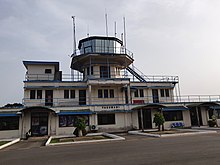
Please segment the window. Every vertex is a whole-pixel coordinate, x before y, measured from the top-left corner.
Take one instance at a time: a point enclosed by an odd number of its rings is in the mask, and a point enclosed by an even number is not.
[[[76,125],[77,118],[84,118],[87,126],[89,125],[89,116],[85,115],[63,115],[59,116],[59,127],[74,127],[75,123]]]
[[[165,97],[164,89],[160,89],[160,91],[161,97]]]
[[[110,98],[114,98],[114,90],[112,89],[108,90],[110,91]]]
[[[98,98],[114,98],[114,89],[107,89],[101,90],[103,89],[98,89]]]
[[[142,89],[137,89],[134,93],[134,97],[144,97],[144,90]]]
[[[69,90],[64,90],[64,97],[65,99],[69,99]]]
[[[106,125],[115,124],[115,114],[98,114],[98,125]]]
[[[100,88],[98,91],[98,98],[102,98],[103,97],[102,90]]]
[[[139,91],[140,97],[144,97],[144,93],[143,89],[139,89]]]
[[[37,99],[42,99],[42,90],[37,90]]]
[[[50,69],[45,69],[45,73],[50,74],[52,73],[52,70]]]
[[[167,111],[163,112],[163,114],[166,122],[167,121],[176,121],[183,120],[182,111]]]
[[[108,89],[104,89],[104,98],[108,98]]]
[[[138,97],[138,91],[137,89],[134,93],[134,97]]]
[[[30,99],[35,99],[35,90],[30,90]]]
[[[93,75],[93,66],[89,67],[87,67],[87,75]],[[90,71],[90,67],[91,69],[91,74]]]
[[[71,99],[75,98],[75,90],[70,90],[70,97]]]
[[[15,116],[11,117],[0,117],[0,130],[18,130],[19,128],[19,117]]]
[[[169,97],[169,89],[165,89],[166,98],[167,97]]]
[[[110,66],[100,66],[100,78],[110,78],[111,77],[110,74]]]
[[[75,90],[64,90],[64,98],[67,99],[71,98],[71,99],[75,98]]]

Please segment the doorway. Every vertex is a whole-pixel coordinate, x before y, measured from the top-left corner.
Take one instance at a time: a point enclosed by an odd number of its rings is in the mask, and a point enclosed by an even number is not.
[[[152,129],[152,121],[151,110],[149,109],[145,110],[147,109],[143,110],[142,109],[143,115],[143,123],[144,129]],[[141,119],[141,112],[139,109],[138,114],[139,128],[140,130],[142,128]]]
[[[197,116],[196,107],[193,107],[190,109],[190,113],[191,125],[194,126],[200,126],[198,125],[202,126],[203,124],[202,119],[201,108],[199,107],[197,107],[198,109],[198,114]]]
[[[45,106],[53,106],[53,90],[45,90]]]
[[[79,105],[86,105],[86,90],[79,90]]]
[[[158,90],[156,89],[152,89],[152,90],[153,103],[159,103],[159,97]]]
[[[31,135],[34,136],[41,136],[48,135],[48,112],[32,112],[31,115]]]

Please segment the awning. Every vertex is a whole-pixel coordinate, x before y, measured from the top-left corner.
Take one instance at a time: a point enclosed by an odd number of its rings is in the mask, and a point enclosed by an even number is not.
[[[0,115],[0,117],[11,117],[18,116],[17,112],[1,112]]]
[[[182,111],[189,110],[187,107],[183,106],[170,106],[172,107],[168,107],[162,108],[162,111]]]
[[[148,104],[147,104],[139,106],[132,108],[132,110],[140,110],[143,109],[141,110],[149,109],[153,109],[164,108],[167,106],[157,103],[150,103]]]
[[[91,111],[70,111],[66,110],[68,111],[61,111],[57,114],[60,115],[90,115],[94,113]]]
[[[220,106],[220,104],[217,102],[202,102],[200,103],[196,103],[188,104],[187,107],[207,107],[216,106]]]

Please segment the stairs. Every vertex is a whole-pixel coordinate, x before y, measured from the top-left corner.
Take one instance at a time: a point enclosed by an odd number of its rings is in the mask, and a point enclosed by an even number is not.
[[[127,70],[141,82],[147,82],[143,77],[134,70],[132,68],[128,67],[125,69]]]

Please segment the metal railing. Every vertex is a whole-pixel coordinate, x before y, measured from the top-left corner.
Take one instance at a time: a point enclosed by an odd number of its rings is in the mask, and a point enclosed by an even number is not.
[[[24,98],[23,101],[23,105],[26,106],[53,106],[57,107],[62,106],[67,106],[92,105],[116,105],[137,104],[158,103],[162,104],[173,103],[194,103],[215,102],[220,102],[220,95],[192,95],[190,96],[184,96],[176,97],[178,96],[162,97],[155,97],[151,96],[143,97],[132,97],[131,102],[128,103],[126,98],[124,97],[103,98],[93,97],[88,97],[79,99],[78,97],[71,99],[57,98],[53,98],[48,100],[44,98],[40,99],[36,99]]]
[[[72,57],[81,55],[86,54],[125,54],[132,58],[133,58],[133,53],[124,47],[123,46],[119,47],[109,47],[105,46],[107,47],[93,46],[89,46],[91,47],[87,47],[83,49],[83,47],[81,50],[77,49],[75,54],[72,55]]]
[[[129,78],[131,82],[138,82],[140,81],[136,78],[132,76],[134,75],[128,74],[129,73],[125,70],[121,70],[120,73],[112,72],[108,73],[107,71],[106,73],[102,72],[100,76],[100,73],[98,72],[93,72],[93,74],[91,75],[82,75],[84,74],[79,72],[75,72],[75,74],[62,74],[62,76],[61,80],[54,78],[56,77],[52,74],[26,74],[25,77],[25,81],[33,81],[37,80],[46,81],[52,81],[56,80],[63,81],[84,81],[88,79],[94,78],[101,79],[107,79],[112,78],[110,79],[125,78]],[[176,82],[176,84],[179,80],[178,76],[171,76],[155,75],[157,76],[151,75],[142,75],[146,82]]]

